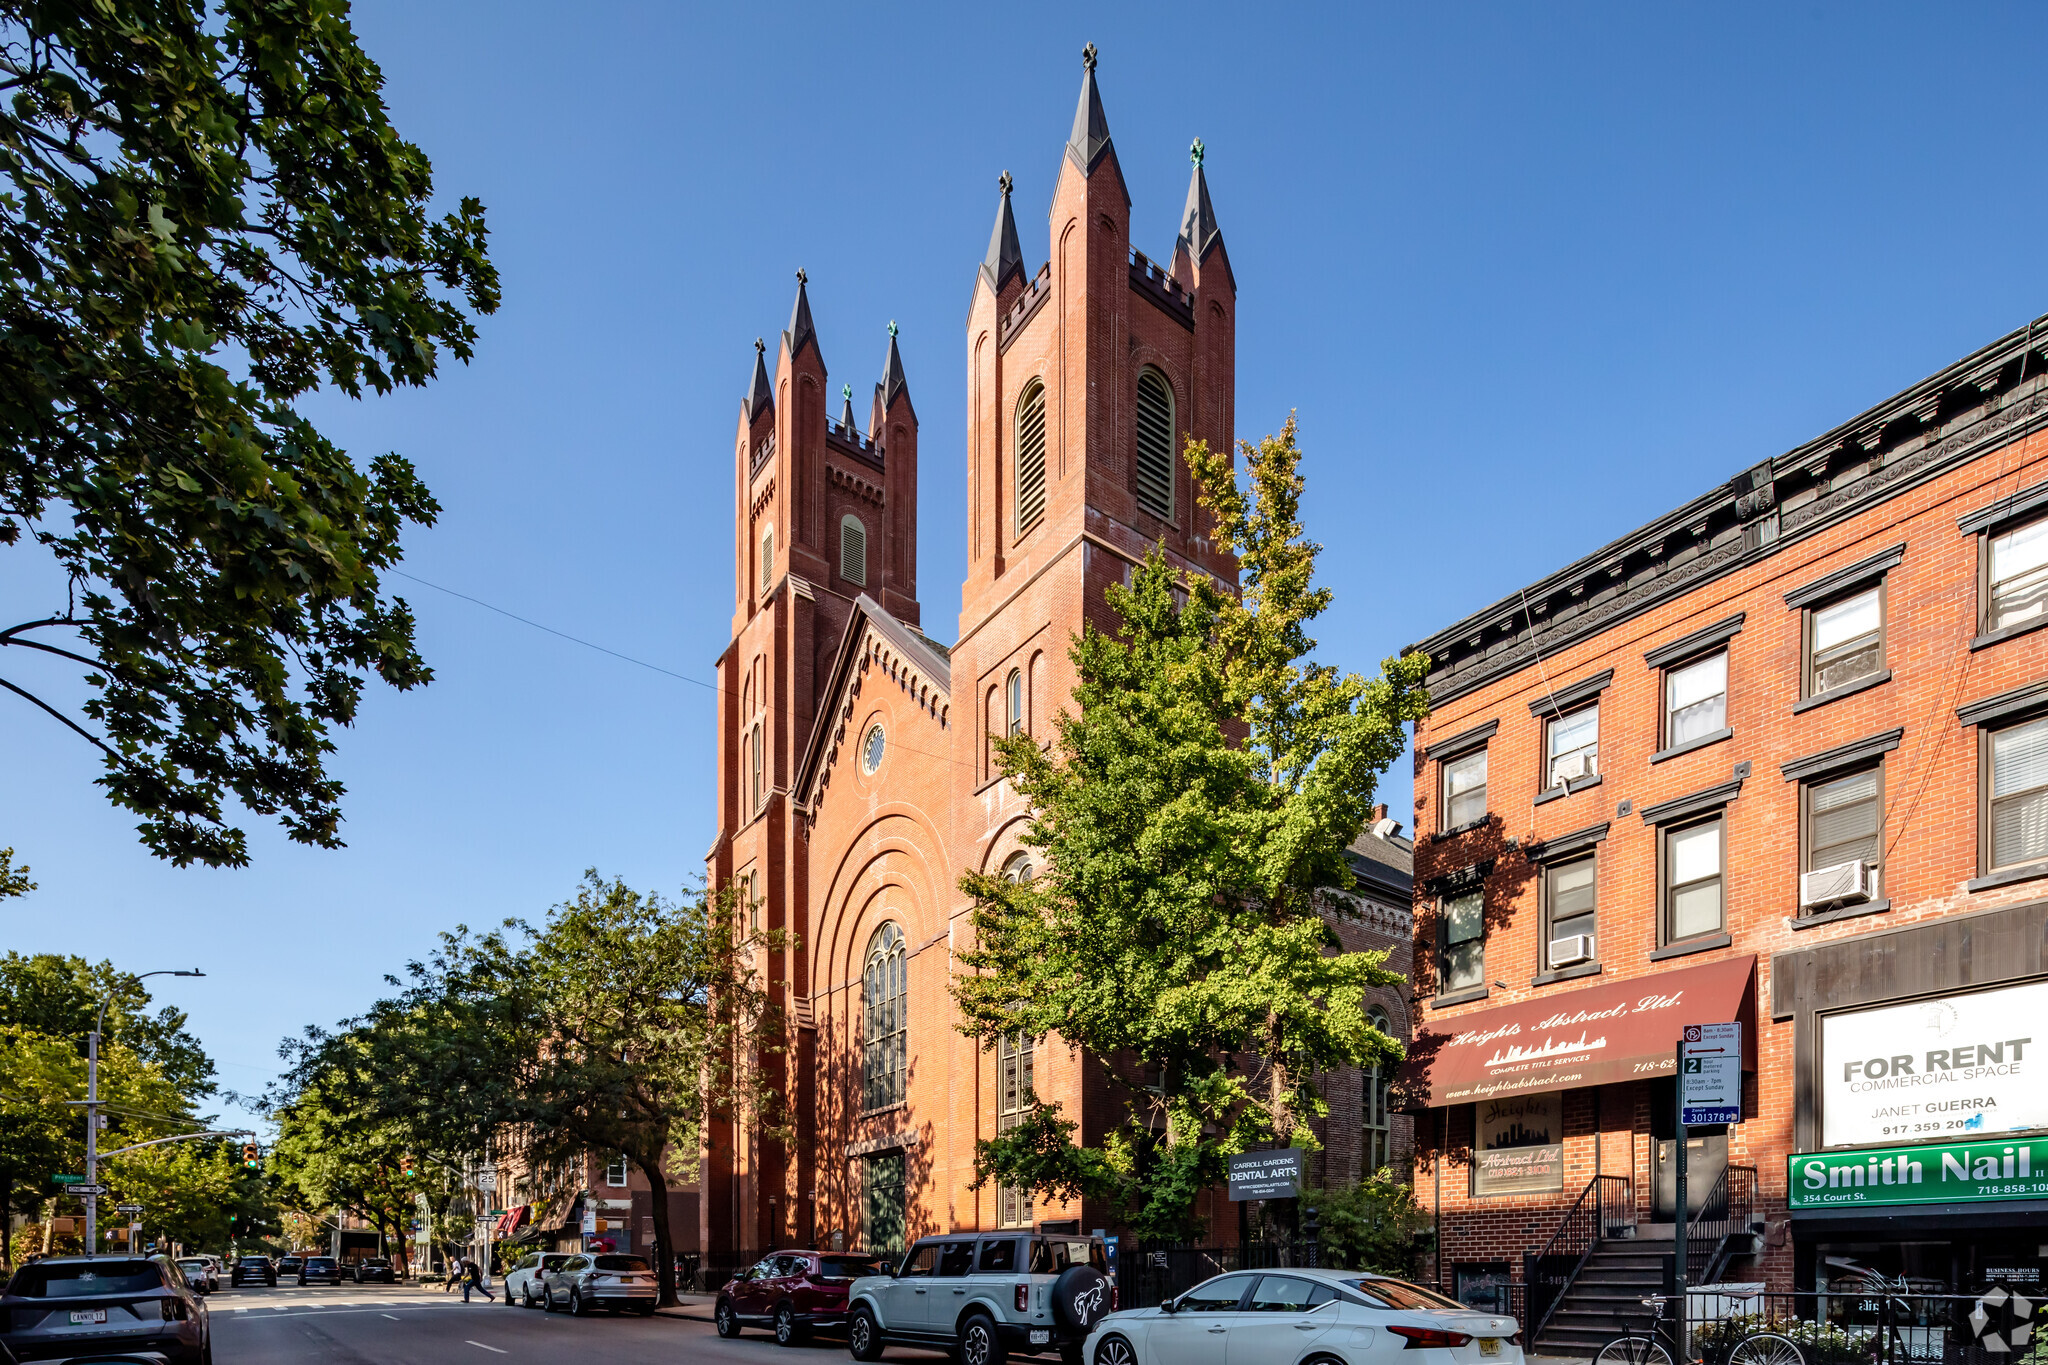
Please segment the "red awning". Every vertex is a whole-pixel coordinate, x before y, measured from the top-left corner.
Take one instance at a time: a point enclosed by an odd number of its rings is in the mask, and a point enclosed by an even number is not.
[[[527,1212],[527,1206],[521,1206],[507,1210],[496,1222],[494,1231],[496,1236],[501,1238],[509,1235],[516,1230]]]
[[[1420,1109],[1529,1092],[1572,1088],[1674,1074],[1676,1046],[1686,1024],[1744,1022],[1745,1070],[1756,1069],[1754,958],[1753,954],[1505,1005],[1421,1022],[1397,1083],[1403,1108]]]

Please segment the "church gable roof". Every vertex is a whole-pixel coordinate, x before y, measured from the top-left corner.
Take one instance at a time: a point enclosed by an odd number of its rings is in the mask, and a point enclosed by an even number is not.
[[[794,787],[795,805],[810,812],[821,794],[852,717],[852,689],[865,666],[878,668],[908,694],[942,731],[949,726],[950,690],[949,650],[897,618],[865,593],[858,596],[833,662]]]

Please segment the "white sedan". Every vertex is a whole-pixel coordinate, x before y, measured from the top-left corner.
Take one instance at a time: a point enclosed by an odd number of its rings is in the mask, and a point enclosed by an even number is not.
[[[1515,1318],[1477,1312],[1439,1294],[1399,1280],[1353,1271],[1289,1269],[1230,1273],[1212,1279],[1159,1307],[1115,1312],[1104,1317],[1086,1339],[1083,1358],[1088,1365],[1366,1365],[1429,1365],[1524,1365]]]

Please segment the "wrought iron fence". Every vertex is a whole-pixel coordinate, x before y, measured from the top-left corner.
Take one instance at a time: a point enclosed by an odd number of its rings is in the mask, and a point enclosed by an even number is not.
[[[1697,1284],[1716,1280],[1727,1263],[1734,1239],[1750,1236],[1759,1175],[1755,1167],[1727,1164],[1687,1224],[1688,1283]]]
[[[1664,1364],[1665,1357],[1708,1365],[2041,1365],[2048,1360],[2048,1337],[2037,1341],[2037,1329],[2048,1330],[2048,1299],[1998,1287],[1978,1295],[1912,1293],[1900,1284],[1873,1278],[1814,1292],[1764,1292],[1745,1285],[1693,1286],[1684,1297],[1682,1331],[1678,1295],[1659,1296],[1656,1327],[1636,1330],[1605,1357]]]
[[[1188,1247],[1144,1248],[1129,1246],[1119,1248],[1116,1266],[1117,1300],[1120,1308],[1152,1307],[1183,1293],[1215,1275],[1237,1270],[1289,1268],[1307,1263],[1302,1248],[1266,1243],[1252,1243],[1241,1246],[1204,1248]]]

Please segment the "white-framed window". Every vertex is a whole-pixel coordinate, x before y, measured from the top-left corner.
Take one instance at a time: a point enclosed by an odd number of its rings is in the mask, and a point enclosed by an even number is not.
[[[1718,651],[1665,671],[1664,747],[1673,747],[1727,728],[1727,651]]]
[[[607,1187],[624,1188],[629,1184],[629,1159],[622,1155],[607,1164],[605,1176]]]
[[[901,927],[890,921],[875,931],[870,940],[863,973],[862,1024],[863,1110],[873,1111],[901,1103],[905,1095],[907,1036],[907,947]]]
[[[1481,821],[1487,813],[1487,749],[1482,749],[1442,762],[1442,828],[1448,831]]]
[[[1138,375],[1136,399],[1136,494],[1140,507],[1171,522],[1174,512],[1174,487],[1175,407],[1171,386],[1157,369],[1147,366]]]
[[[1019,536],[1038,521],[1043,514],[1046,498],[1046,463],[1047,443],[1045,386],[1035,379],[1027,388],[1018,406],[1015,427],[1015,531]]]
[[[1006,736],[1015,736],[1024,730],[1024,685],[1021,670],[1012,669],[1008,675],[1005,684]]]
[[[1391,1124],[1391,1068],[1375,1064],[1365,1069],[1362,1077],[1363,1101],[1361,1157],[1361,1177],[1367,1177],[1392,1163]],[[1384,1035],[1393,1037],[1393,1026],[1385,1010],[1376,1004],[1366,1010],[1368,1023]]]
[[[840,575],[845,581],[864,586],[867,582],[867,535],[865,525],[858,517],[850,513],[842,517],[840,536]]]
[[[1564,785],[1570,781],[1595,775],[1598,771],[1599,705],[1595,702],[1551,719],[1546,726],[1546,788]]]

